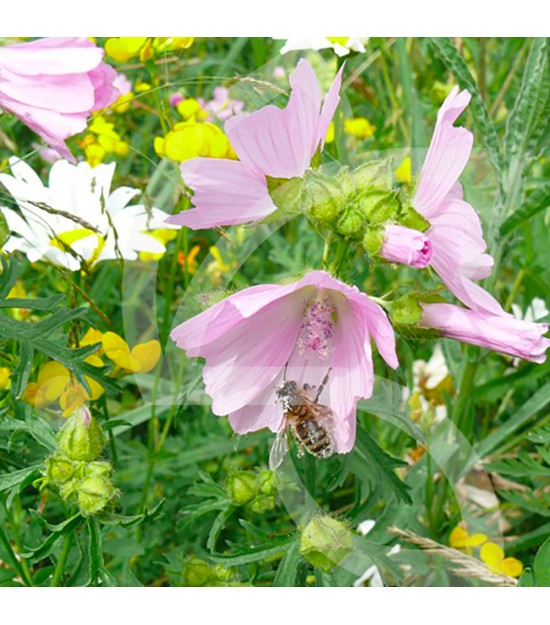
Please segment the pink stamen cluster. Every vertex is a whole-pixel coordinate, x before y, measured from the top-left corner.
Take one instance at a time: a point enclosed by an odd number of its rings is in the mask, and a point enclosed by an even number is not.
[[[305,352],[315,352],[321,359],[326,359],[332,351],[332,340],[334,336],[334,316],[335,308],[327,296],[316,300],[308,306],[305,312],[297,345],[301,355]]]

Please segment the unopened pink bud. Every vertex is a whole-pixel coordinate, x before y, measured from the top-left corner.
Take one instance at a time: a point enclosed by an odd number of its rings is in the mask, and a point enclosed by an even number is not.
[[[417,268],[425,268],[430,262],[432,255],[432,245],[428,237],[420,231],[397,225],[386,225],[384,232],[385,239],[380,252],[380,255],[390,262],[398,263],[407,265]]]

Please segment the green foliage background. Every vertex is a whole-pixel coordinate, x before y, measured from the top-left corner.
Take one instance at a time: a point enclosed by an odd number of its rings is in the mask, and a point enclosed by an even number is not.
[[[400,370],[391,373],[379,358],[375,364],[377,375],[386,379],[372,401],[360,404],[358,441],[353,453],[323,461],[295,458],[288,475],[273,492],[265,483],[271,433],[262,432],[237,438],[223,419],[212,416],[202,391],[201,366],[170,346],[167,336],[174,324],[202,309],[204,292],[210,295],[281,279],[320,264],[323,242],[300,217],[280,227],[232,228],[225,233],[182,230],[158,263],[103,262],[92,274],[72,275],[43,263],[31,264],[19,253],[4,258],[0,286],[0,365],[11,369],[11,388],[0,391],[0,585],[352,585],[362,569],[376,563],[389,585],[484,585],[479,576],[457,576],[445,556],[429,556],[404,542],[402,554],[386,555],[398,539],[388,528],[396,526],[448,546],[451,529],[467,518],[469,531],[482,531],[498,541],[504,532],[506,555],[518,558],[528,570],[519,583],[549,586],[550,548],[542,543],[550,537],[550,364],[512,363],[509,358],[444,341],[444,352],[457,395],[446,397],[449,420],[435,427],[421,427],[401,407],[401,386],[412,387],[412,361],[432,355],[433,343],[399,336]],[[550,203],[550,42],[546,39],[373,39],[365,52],[346,58],[344,104],[335,120],[336,140],[327,146],[328,158],[355,165],[377,153],[394,155],[397,163],[409,153],[417,170],[421,164],[441,102],[454,84],[471,91],[472,103],[460,122],[475,132],[475,153],[463,179],[467,198],[480,212],[496,269],[486,286],[508,310],[513,302],[525,309],[536,296],[550,305],[548,210]],[[284,101],[273,81],[274,67],[291,68],[300,53],[280,57],[281,42],[263,38],[197,39],[191,48],[153,61],[113,64],[132,81],[148,81],[151,85],[117,121],[117,129],[130,146],[129,155],[116,159],[115,184],[142,188],[145,200],[169,213],[187,206],[175,164],[157,158],[152,140],[178,119],[167,97],[178,89],[193,97],[210,97],[214,87],[226,83],[251,111],[267,100]],[[85,519],[64,503],[55,490],[38,488],[45,460],[53,453],[62,419],[37,412],[19,397],[40,364],[50,357],[66,365],[78,379],[91,374],[106,387],[106,399],[92,404],[92,413],[109,436],[105,456],[112,460],[119,497],[111,511]],[[68,349],[69,334],[89,325],[121,334],[131,344],[141,337],[159,337],[166,353],[154,373],[115,380],[82,361],[96,348]],[[336,567],[314,566],[300,550],[310,509],[335,517],[353,538],[353,555]],[[368,264],[365,255],[354,250],[345,279],[371,294],[381,294],[419,280],[412,270]],[[1,158],[16,154],[45,175],[49,169],[29,145],[36,139],[16,120],[3,115]],[[374,136],[352,145],[342,130],[344,117],[366,117],[376,128]],[[499,509],[481,509],[462,496],[464,483],[497,492]],[[330,49],[307,54],[324,82],[331,80],[338,62]],[[215,278],[207,270],[215,244],[230,268]],[[231,486],[242,475],[255,496],[238,498]],[[178,259],[199,244],[197,273]],[[26,287],[26,299],[5,299],[17,279]],[[375,528],[363,539],[355,530],[364,519],[376,519]],[[303,484],[317,505],[292,500],[293,491],[303,496]],[[31,309],[30,319],[17,319],[13,309]],[[2,192],[4,205],[14,204],[8,193]],[[423,286],[437,285],[428,275]],[[83,154],[73,139],[74,154]]]

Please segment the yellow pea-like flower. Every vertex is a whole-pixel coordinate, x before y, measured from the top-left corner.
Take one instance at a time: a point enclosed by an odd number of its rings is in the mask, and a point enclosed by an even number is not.
[[[5,390],[9,388],[10,384],[10,369],[6,367],[0,367],[0,390]]]
[[[487,536],[481,533],[469,534],[462,526],[456,526],[452,531],[449,538],[450,546],[456,549],[466,549],[480,546],[487,540]]]
[[[144,37],[114,37],[107,40],[105,44],[105,50],[107,55],[119,62],[125,62],[139,55],[142,48],[146,43],[148,38]]]
[[[494,542],[487,542],[480,548],[480,558],[493,572],[510,576],[511,577],[519,577],[523,571],[523,564],[515,558],[511,557],[505,557],[504,549]]]
[[[360,117],[352,119],[346,119],[344,123],[344,132],[359,139],[365,139],[373,136],[375,130],[375,126],[371,124],[369,120],[363,117]]]
[[[103,348],[106,356],[116,364],[119,368],[130,372],[139,373],[147,372],[154,368],[161,356],[160,343],[154,340],[134,346],[131,350],[126,342],[120,336],[113,332],[108,332],[103,335]]]
[[[399,182],[404,183],[410,184],[412,177],[412,162],[410,156],[406,156],[397,168],[396,167],[395,173],[396,177]]]

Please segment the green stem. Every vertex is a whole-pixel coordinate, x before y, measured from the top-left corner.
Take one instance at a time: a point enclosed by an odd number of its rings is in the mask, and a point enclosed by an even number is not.
[[[54,587],[60,586],[66,563],[70,550],[72,543],[72,531],[65,538],[63,544],[61,552],[57,561],[53,577],[51,582],[51,586]]]
[[[19,561],[2,526],[0,524],[0,541],[3,545],[11,562],[10,563],[17,571],[24,582],[27,586],[32,586],[32,579],[27,564],[25,560]]]
[[[469,439],[472,428],[472,421],[468,417],[468,406],[471,400],[473,385],[478,366],[477,353],[467,346],[465,350],[465,362],[462,370],[458,396],[455,405],[452,416],[452,420],[460,431]]]

